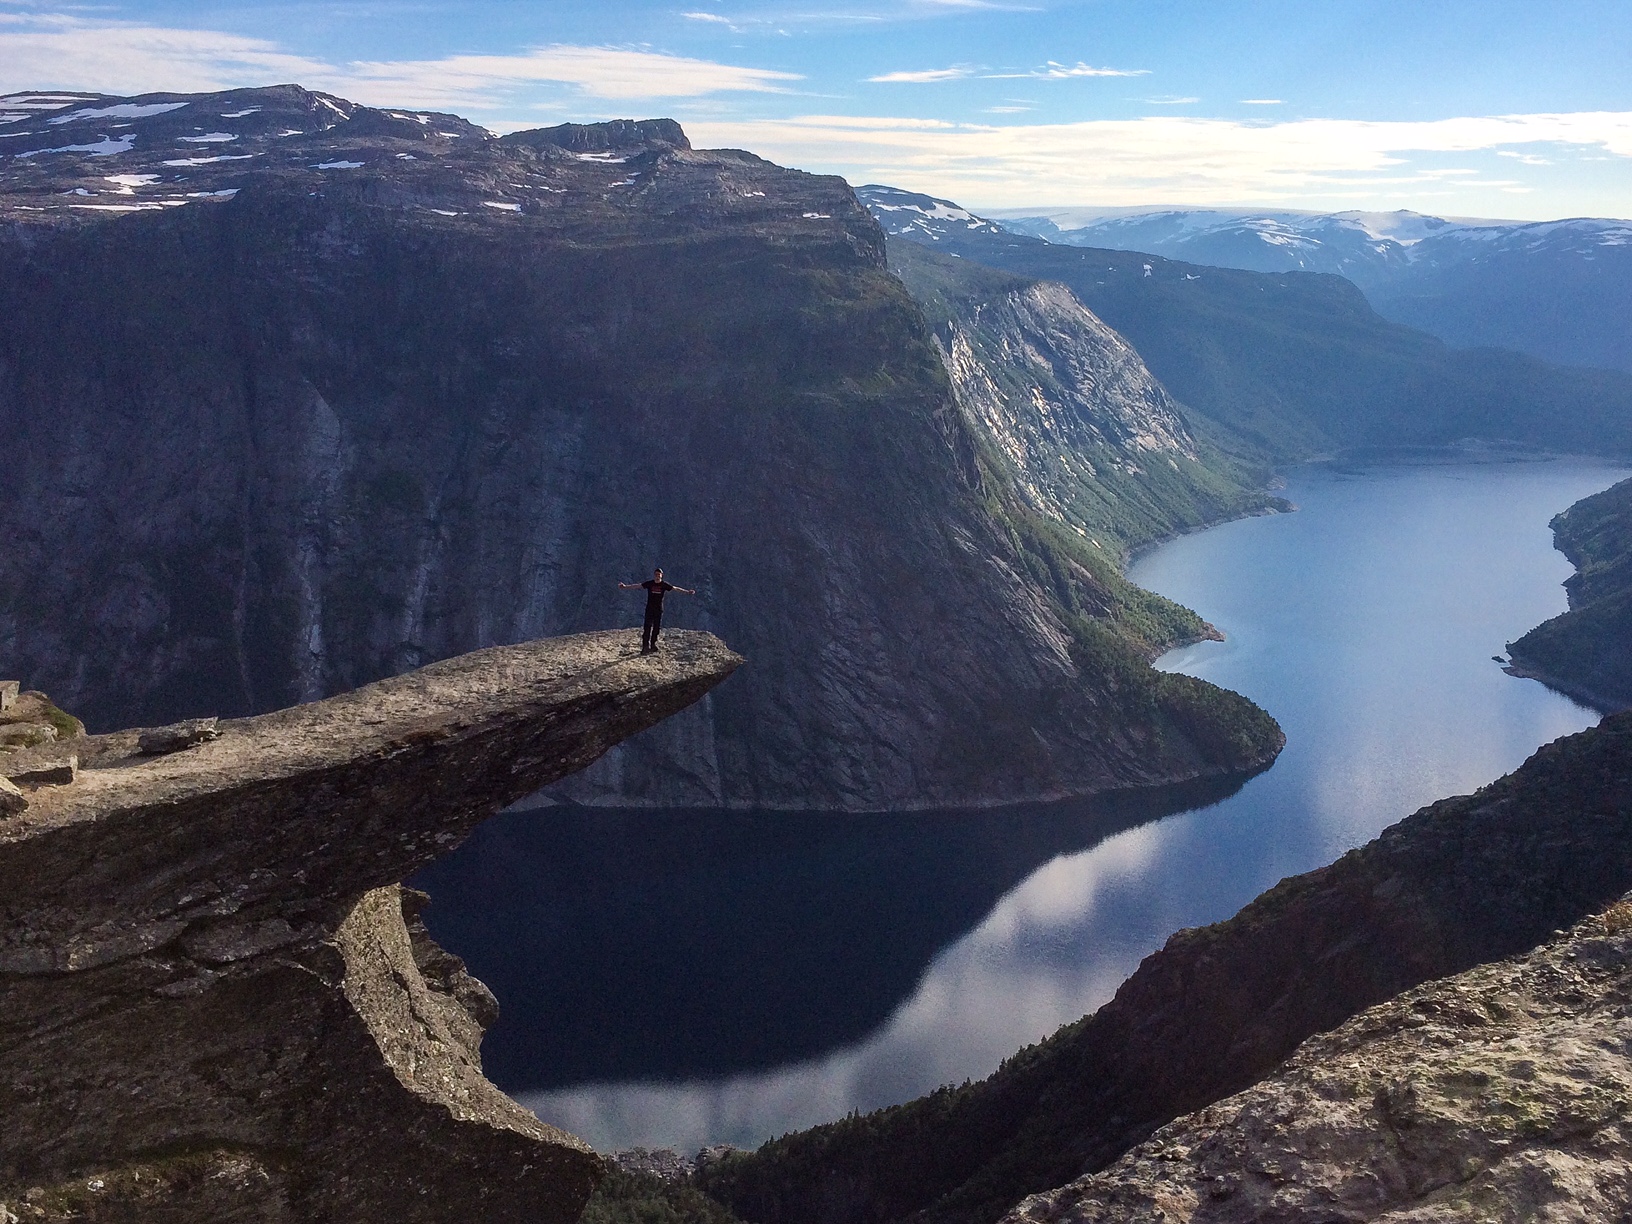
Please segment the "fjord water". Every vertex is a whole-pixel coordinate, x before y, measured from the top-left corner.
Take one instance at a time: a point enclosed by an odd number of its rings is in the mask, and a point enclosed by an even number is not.
[[[489,1074],[542,1116],[603,1148],[743,1144],[989,1073],[1004,1056],[1098,1006],[1174,930],[1224,918],[1278,879],[1323,864],[1431,800],[1472,790],[1515,767],[1540,744],[1594,724],[1597,715],[1532,681],[1508,677],[1491,658],[1531,626],[1563,610],[1568,563],[1551,548],[1550,516],[1625,474],[1601,462],[1555,461],[1318,466],[1292,471],[1285,492],[1299,512],[1231,523],[1165,544],[1133,565],[1134,580],[1197,609],[1228,637],[1171,653],[1160,663],[1248,694],[1281,720],[1289,745],[1273,768],[1249,780],[1001,812],[892,815],[604,811],[560,807],[501,815],[417,882],[433,894],[430,929],[494,988],[505,1010],[483,1048]]]

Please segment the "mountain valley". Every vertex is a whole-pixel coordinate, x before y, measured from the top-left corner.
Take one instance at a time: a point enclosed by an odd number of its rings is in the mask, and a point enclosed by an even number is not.
[[[1408,212],[1332,214],[1218,210],[1157,210],[1098,215],[1080,209],[1037,215],[994,214],[1008,229],[1058,243],[1154,254],[1191,263],[1266,272],[1303,271],[1334,273],[1354,281],[1384,318],[1426,331],[1457,347],[1500,347],[1559,364],[1632,370],[1632,221],[1586,218],[1531,223],[1447,219]]]

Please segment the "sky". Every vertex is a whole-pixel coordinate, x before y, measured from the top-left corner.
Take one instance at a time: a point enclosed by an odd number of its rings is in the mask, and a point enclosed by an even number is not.
[[[205,90],[293,82],[371,104],[453,111],[501,132],[571,121],[664,116],[680,119],[697,147],[743,147],[785,165],[926,192],[977,208],[1227,206],[1322,210],[1408,208],[1437,215],[1548,219],[1571,216],[1632,216],[1632,0],[880,0],[375,0],[158,0],[98,3],[0,0],[0,91],[59,89],[120,93]]]

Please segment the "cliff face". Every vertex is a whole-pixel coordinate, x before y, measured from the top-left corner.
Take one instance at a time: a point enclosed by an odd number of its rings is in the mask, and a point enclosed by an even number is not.
[[[895,243],[914,243],[1031,279],[1060,282],[1132,344],[1170,393],[1221,431],[1219,440],[1247,455],[1287,462],[1353,447],[1439,446],[1472,440],[1573,453],[1632,454],[1632,376],[1618,370],[1586,370],[1552,365],[1520,353],[1495,349],[1461,350],[1377,315],[1357,286],[1339,276],[1299,272],[1267,273],[1194,264],[1126,251],[1057,245],[974,218],[949,202],[888,188],[868,187],[860,192]]]
[[[44,118],[0,168],[0,310],[0,427],[9,496],[0,505],[0,653],[96,727],[278,708],[483,645],[639,621],[639,598],[614,588],[660,564],[699,597],[670,596],[670,621],[720,631],[757,661],[738,683],[574,779],[573,798],[630,804],[873,808],[970,805],[1038,798],[1242,769],[1273,758],[1280,733],[1257,707],[1207,685],[1150,671],[1150,653],[1202,630],[1198,618],[1122,582],[1114,564],[1064,524],[1029,521],[959,410],[923,316],[884,265],[882,234],[841,181],[788,172],[741,152],[693,152],[673,123],[600,125],[493,138],[451,117],[372,110],[293,88],[113,100]]]
[[[1271,1219],[1296,1224],[1384,1220],[1486,1221],[1621,1220],[1632,1211],[1632,1149],[1624,1132],[1632,1081],[1625,1037],[1632,983],[1632,897],[1627,897],[1529,954],[1416,988],[1306,1043],[1275,1074],[1248,1090],[1164,1127],[1105,1171],[1028,1199],[1005,1218],[1005,1224],[1101,1224],[1137,1220],[1233,1224]]]
[[[81,770],[71,784],[28,787],[26,810],[0,822],[0,1173],[0,1199],[12,1219],[93,1218],[290,1221],[572,1221],[602,1172],[594,1152],[511,1102],[482,1076],[478,1045],[495,1003],[458,961],[432,944],[416,917],[423,898],[396,883],[455,844],[492,811],[595,760],[614,743],[697,701],[742,661],[706,633],[679,633],[663,656],[641,657],[630,634],[606,633],[489,649],[310,705],[216,726],[216,737],[167,754],[142,753],[136,731],[73,740]]]
[[[994,467],[1009,474],[1018,502],[1027,510],[1070,526],[1100,551],[1118,552],[1241,514],[1288,507],[1259,491],[1267,473],[1243,471],[1196,433],[1189,411],[1174,400],[1127,341],[1097,317],[1064,285],[1016,276],[906,242],[890,246],[890,265],[923,309],[974,433],[994,456]]]
[[[1508,647],[1514,674],[1531,675],[1599,709],[1614,710],[1632,705],[1632,479],[1572,505],[1552,521],[1556,545],[1578,570],[1565,584],[1571,610],[1536,627]]]
[[[968,1222],[996,1220],[1022,1198],[1106,1166],[1167,1122],[1253,1084],[1309,1038],[1406,989],[1523,951],[1615,900],[1632,885],[1632,715],[1618,715],[1597,728],[1541,748],[1521,769],[1473,795],[1434,803],[1326,868],[1282,882],[1224,924],[1174,934],[1099,1011],[1011,1058],[988,1080],[771,1142],[755,1153],[711,1166],[700,1175],[705,1187],[748,1220],[769,1224],[847,1224],[898,1220]]]

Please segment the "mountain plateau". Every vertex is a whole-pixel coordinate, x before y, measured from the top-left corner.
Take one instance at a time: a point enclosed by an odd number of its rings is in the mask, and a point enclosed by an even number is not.
[[[1001,216],[1000,224],[1014,231],[1069,245],[1149,253],[1197,264],[1269,272],[1298,270],[1341,274],[1357,284],[1380,314],[1461,347],[1500,347],[1556,363],[1632,371],[1632,221],[1592,218],[1527,223],[1439,218],[1405,211],[1320,213],[1229,210],[1124,211],[1104,216],[1081,210],[1057,210],[1048,214]]]

